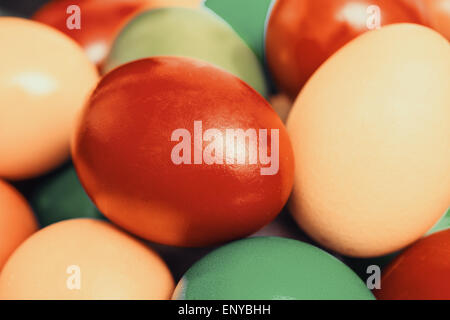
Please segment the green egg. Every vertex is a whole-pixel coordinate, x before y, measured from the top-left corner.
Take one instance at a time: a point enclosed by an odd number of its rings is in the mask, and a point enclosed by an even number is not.
[[[374,299],[372,293],[355,273],[339,260],[322,250],[306,243],[290,239],[275,237],[256,237],[237,241],[216,249],[191,267],[177,285],[173,298],[181,300],[195,300],[238,299],[249,300],[260,299],[264,300],[283,299],[346,299],[369,300]]]
[[[264,59],[264,35],[266,19],[272,0],[206,0],[204,5],[212,10],[230,24],[233,28],[252,49],[261,61]]]
[[[435,225],[430,230],[426,235],[430,235],[437,232],[450,228],[450,207],[447,211]]]
[[[230,26],[215,14],[204,8],[195,9],[171,7],[151,10],[142,13],[129,22],[120,32],[114,42],[111,50],[102,70],[106,72],[120,65],[138,59],[153,56],[182,56],[195,58],[206,61],[222,68],[235,75],[246,82],[262,95],[266,95],[267,89],[262,66],[255,54]]]
[[[85,192],[79,181],[75,170],[72,164],[70,164],[41,179],[37,182],[29,196],[31,205],[38,218],[38,220],[42,227],[64,220],[76,218],[96,218],[103,219],[103,217],[92,202]]]

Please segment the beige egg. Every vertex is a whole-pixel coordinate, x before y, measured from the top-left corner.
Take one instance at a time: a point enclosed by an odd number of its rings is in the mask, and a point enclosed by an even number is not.
[[[290,204],[290,209],[297,222],[312,238],[329,248],[346,255],[365,257],[382,255],[401,249],[416,240],[429,230],[450,204],[450,44],[442,36],[428,28],[411,24],[397,24],[366,33],[348,44],[333,56],[314,74],[298,97],[290,114],[287,125],[295,152],[295,185]]]
[[[0,177],[14,180],[34,177],[42,174],[58,166],[69,157],[69,143],[75,117],[98,80],[97,70],[76,42],[57,30],[40,23],[20,18],[0,17]]]
[[[157,253],[136,239],[107,222],[93,219],[74,219],[53,224],[39,231],[25,241],[11,256],[0,275],[0,299],[79,299],[83,300],[102,299],[169,299],[174,289],[174,281],[169,270],[164,262]]]

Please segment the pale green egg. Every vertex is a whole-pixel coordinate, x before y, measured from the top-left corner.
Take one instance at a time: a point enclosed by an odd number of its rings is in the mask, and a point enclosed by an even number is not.
[[[197,9],[179,8],[163,8],[144,12],[133,19],[122,29],[115,40],[110,53],[103,67],[104,73],[118,66],[131,61],[152,56],[182,56],[196,58],[216,65],[235,75],[247,83],[262,95],[266,96],[267,88],[262,65],[251,49],[225,21],[207,9],[201,8]]]

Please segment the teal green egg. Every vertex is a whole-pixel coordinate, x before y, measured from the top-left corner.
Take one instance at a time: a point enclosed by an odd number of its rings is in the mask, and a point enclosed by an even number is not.
[[[196,263],[187,271],[178,284],[174,293],[173,299],[186,300],[197,300],[236,299],[249,300],[260,299],[264,300],[283,299],[345,299],[370,300],[374,299],[372,293],[355,273],[338,259],[318,248],[300,241],[276,237],[256,237],[237,241],[226,245],[215,250]]]
[[[435,225],[430,229],[426,235],[430,235],[437,232],[450,228],[450,207],[447,211]]]
[[[271,5],[272,0],[206,0],[204,5],[212,10],[230,24],[233,28],[252,49],[261,61],[264,59],[264,36],[266,19]]]
[[[32,207],[38,218],[39,223],[43,227],[64,220],[76,218],[93,218],[104,219],[102,215],[97,209],[85,192],[78,178],[72,163],[39,180],[34,187],[32,192],[30,192],[29,199]]]
[[[103,71],[106,72],[125,63],[142,58],[154,56],[182,56],[200,59],[220,67],[240,78],[251,86],[262,95],[266,97],[267,90],[263,67],[254,53],[232,28],[215,14],[204,8],[197,9],[172,7],[150,10],[142,13],[129,22],[119,33],[115,41],[103,67]]]

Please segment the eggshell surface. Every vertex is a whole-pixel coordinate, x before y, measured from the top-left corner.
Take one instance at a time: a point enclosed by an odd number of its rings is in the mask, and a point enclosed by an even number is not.
[[[173,299],[182,300],[226,300],[230,299],[245,300],[298,300],[305,299],[374,300],[373,296],[365,285],[351,269],[334,257],[322,250],[311,245],[296,240],[274,237],[257,237],[237,241],[217,249],[193,265],[178,283],[174,293]]]
[[[0,53],[0,177],[18,180],[38,176],[60,165],[69,155],[69,142],[76,114],[81,108],[91,90],[95,86],[98,77],[95,67],[88,59],[82,50],[73,40],[45,25],[19,18],[0,17],[0,43],[4,44]]]
[[[75,136],[72,153],[75,166],[82,184],[101,212],[114,222],[136,235],[158,243],[182,246],[206,246],[249,235],[273,220],[286,203],[292,187],[294,162],[291,145],[284,125],[265,99],[241,80],[231,74],[200,60],[178,57],[160,57],[140,60],[121,66],[105,76],[100,82],[85,109]],[[258,160],[250,163],[250,148],[248,142],[238,142],[229,150],[224,140],[227,130],[239,130],[243,132],[252,129],[256,136],[261,137],[261,130],[267,130],[267,144],[259,143],[258,150],[266,150],[274,155],[270,165]],[[204,154],[211,145],[215,146],[217,159],[210,162],[193,159]],[[196,143],[210,128],[218,135],[200,145]],[[173,154],[182,154],[189,160],[174,162]],[[174,138],[174,131],[190,134],[188,138]],[[187,147],[182,151],[176,151],[182,141]],[[268,175],[261,172],[271,167],[274,171]],[[195,122],[201,122],[201,130],[195,129]]]
[[[38,229],[37,222],[30,207],[22,195],[13,187],[7,183],[0,180],[0,272],[9,257],[12,253],[21,243]]]
[[[19,247],[5,266],[0,276],[0,299],[83,299],[165,299],[170,298],[174,286],[172,277],[167,267],[160,257],[152,250],[137,240],[108,223],[91,219],[75,219],[54,224],[37,232]]]
[[[295,102],[287,124],[295,154],[295,179],[290,210],[300,226],[319,243],[342,254],[361,257],[379,256],[397,251],[418,239],[434,225],[450,204],[450,134],[448,123],[450,116],[450,45],[442,36],[428,28],[411,24],[397,24],[367,33],[352,41],[328,60],[309,81]]]
[[[406,250],[393,261],[386,269],[383,273],[381,280],[381,289],[373,291],[377,299],[384,300],[450,300],[450,230],[445,230],[433,234],[422,239]]]
[[[246,82],[261,94],[265,95],[267,91],[263,70],[258,58],[230,26],[214,14],[204,9],[174,8],[163,8],[144,12],[133,19],[121,30],[114,43],[103,69],[106,72],[122,64],[142,58],[157,56],[180,56],[196,58],[216,65],[230,72]]]

